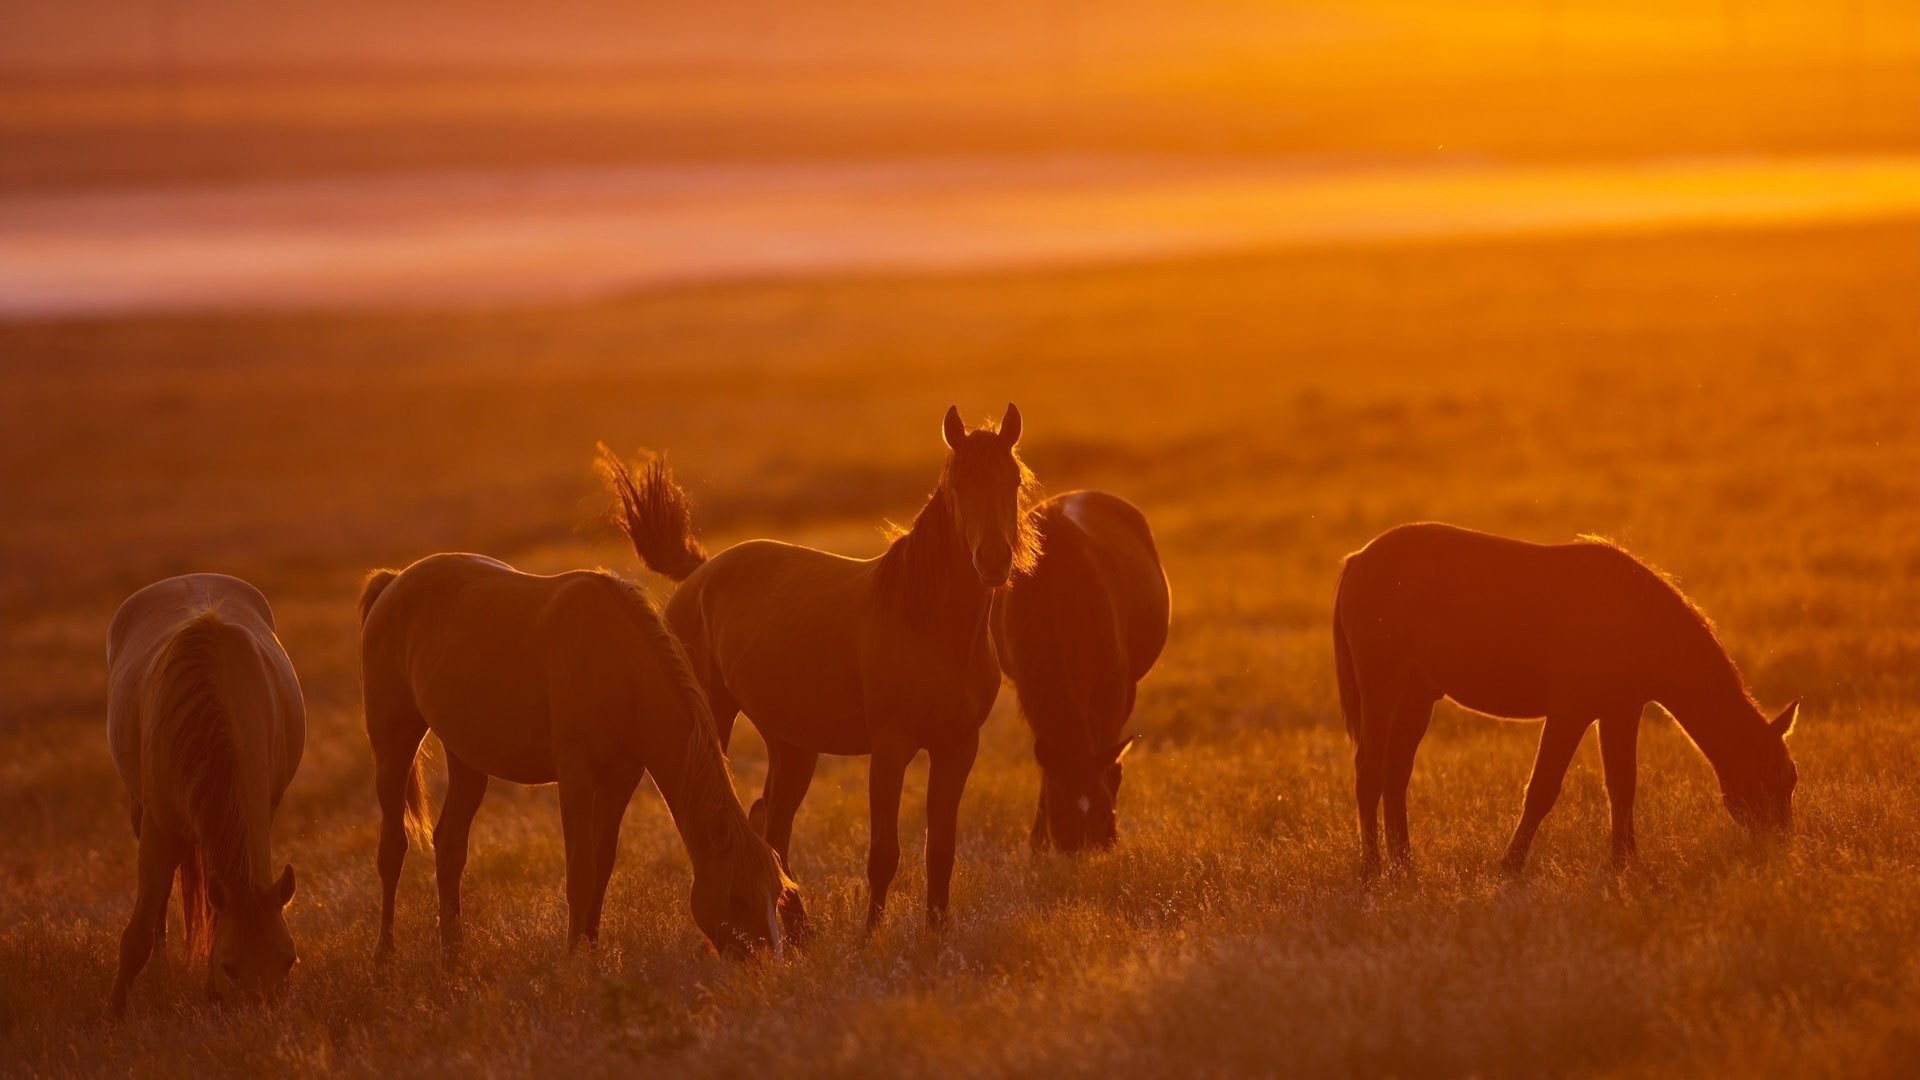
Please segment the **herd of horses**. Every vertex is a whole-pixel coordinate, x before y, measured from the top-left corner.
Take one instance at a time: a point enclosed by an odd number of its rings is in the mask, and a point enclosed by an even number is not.
[[[880,921],[899,860],[898,813],[907,764],[928,753],[926,918],[945,925],[961,797],[1003,676],[1014,684],[1041,776],[1031,844],[1067,852],[1112,845],[1135,691],[1168,640],[1171,594],[1146,518],[1113,494],[1084,490],[1041,501],[1017,450],[1022,418],[1010,405],[1001,422],[968,429],[952,408],[942,422],[948,454],[933,494],[879,556],[860,560],[773,540],[750,540],[709,556],[696,540],[687,497],[658,457],[636,472],[602,445],[599,463],[616,502],[615,518],[645,566],[680,583],[663,610],[621,577],[599,569],[535,576],[479,554],[440,554],[369,575],[359,599],[364,707],[381,819],[376,862],[383,890],[375,961],[392,956],[395,888],[410,845],[434,853],[443,959],[460,957],[460,884],[471,825],[492,778],[559,788],[571,948],[596,939],[624,812],[643,777],[653,778],[693,863],[692,919],[724,956],[777,955],[810,936],[800,890],[789,875],[794,821],[822,754],[869,756],[868,929]],[[1785,742],[1798,703],[1769,720],[1754,702],[1707,618],[1663,576],[1606,541],[1537,545],[1433,523],[1392,528],[1344,561],[1332,623],[1340,702],[1353,743],[1363,874],[1379,873],[1382,805],[1389,859],[1410,860],[1405,797],[1416,751],[1440,697],[1497,718],[1546,719],[1523,810],[1503,864],[1517,872],[1587,727],[1599,723],[1616,863],[1632,857],[1636,735],[1644,705],[1660,702],[1715,768],[1730,815],[1755,830],[1785,830],[1797,775]],[[305,726],[302,692],[264,596],[233,576],[195,573],[158,582],[129,597],[109,628],[108,746],[131,799],[139,875],[108,1010],[123,1015],[130,985],[164,935],[170,895],[178,881],[189,951],[208,954],[207,996],[224,1003],[277,993],[297,960],[283,911],[295,892],[291,866],[274,875],[268,844],[273,816],[301,758]],[[744,712],[768,746],[766,787],[747,811],[739,803],[725,756],[736,717]],[[430,824],[419,749],[429,731],[444,745],[449,780],[439,818]]]

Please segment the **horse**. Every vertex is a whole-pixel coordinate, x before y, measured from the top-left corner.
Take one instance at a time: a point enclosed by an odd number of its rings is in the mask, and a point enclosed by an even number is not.
[[[134,908],[121,939],[118,969],[109,1000],[109,1015],[124,1016],[129,989],[157,943],[164,949],[167,910],[174,879],[178,877],[188,956],[208,955],[207,997],[223,1004],[278,994],[298,958],[283,912],[296,888],[290,864],[275,879],[271,872],[270,836],[273,817],[302,757],[305,732],[305,703],[294,667],[277,637],[269,602],[252,584],[223,574],[198,573],[164,579],[135,592],[118,608],[108,631],[107,739],[111,755],[130,798],[132,826],[138,842],[138,881]]]
[[[1038,808],[1030,839],[1036,851],[1051,846],[1069,854],[1089,845],[1106,848],[1117,842],[1116,807],[1125,756],[1138,738],[1121,738],[1135,701],[1137,683],[1148,673],[1164,648],[1170,625],[1170,589],[1146,517],[1129,502],[1100,491],[1075,491],[1047,500],[1034,510],[1041,547],[1036,566],[1015,576],[1012,586],[997,597],[992,618],[993,640],[1002,671],[1014,683],[1021,710],[1034,734],[1034,752],[1042,777]]]
[[[1623,868],[1637,853],[1632,821],[1638,728],[1645,703],[1657,702],[1674,718],[1716,772],[1726,809],[1737,822],[1757,832],[1783,833],[1791,827],[1791,795],[1799,777],[1785,741],[1799,713],[1797,699],[1771,720],[1756,704],[1708,618],[1665,577],[1611,542],[1588,537],[1568,544],[1539,545],[1441,524],[1423,523],[1391,528],[1346,559],[1339,580],[1333,627],[1340,702],[1353,744],[1364,874],[1380,869],[1377,808],[1384,802],[1389,853],[1400,866],[1411,861],[1405,800],[1414,757],[1439,697],[1499,719],[1545,719],[1520,818],[1501,863],[1510,875],[1523,869],[1534,834],[1557,798],[1565,772],[1587,728],[1597,722],[1611,813],[1611,862]]]
[[[651,460],[638,478],[602,444],[602,468],[618,501],[617,520],[645,565],[681,584],[666,606],[666,619],[686,646],[726,745],[737,713],[743,710],[767,742],[770,763],[763,796],[753,807],[783,865],[789,865],[793,819],[811,781],[819,755],[870,756],[869,933],[879,924],[898,863],[898,812],[906,766],[923,748],[929,755],[926,860],[928,925],[945,925],[960,801],[1001,679],[987,628],[991,598],[1017,571],[1032,567],[1038,547],[1027,513],[1034,481],[1015,450],[1022,429],[1019,410],[1009,404],[1000,425],[966,429],[955,407],[945,413],[942,431],[949,453],[934,490],[907,529],[894,537],[880,556],[862,560],[770,540],[745,541],[709,558],[694,538],[688,501],[661,460]]]
[[[623,815],[643,775],[651,775],[671,813],[693,865],[692,913],[707,941],[722,955],[782,954],[785,938],[804,939],[807,925],[799,894],[742,812],[704,697],[690,675],[684,654],[643,592],[608,572],[580,570],[551,576],[525,574],[498,560],[476,554],[436,554],[402,569],[371,572],[360,596],[362,694],[382,819],[377,859],[383,893],[376,961],[393,954],[394,898],[409,839],[435,852],[443,962],[454,966],[461,953],[460,890],[471,828],[491,777],[531,786],[557,782],[565,850],[569,950],[596,943]],[[440,816],[429,835],[419,749],[430,729],[446,750],[449,783]]]

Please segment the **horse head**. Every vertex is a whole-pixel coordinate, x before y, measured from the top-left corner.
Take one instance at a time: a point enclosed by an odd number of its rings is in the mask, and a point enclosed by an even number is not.
[[[782,957],[787,944],[803,945],[811,932],[798,887],[787,875],[776,854],[750,829],[737,827],[742,823],[722,819],[715,823],[711,847],[695,860],[692,905],[695,922],[718,953],[736,959],[760,956]]]
[[[1797,718],[1800,703],[1796,700],[1771,721],[1767,721],[1752,750],[1741,757],[1739,767],[1727,770],[1721,780],[1724,805],[1738,823],[1756,831],[1786,832],[1791,826],[1791,798],[1799,776],[1785,741]]]
[[[1042,763],[1042,797],[1047,839],[1062,853],[1073,853],[1087,847],[1110,848],[1117,842],[1117,799],[1124,769],[1124,758],[1139,737],[1133,736],[1112,747],[1104,747],[1083,761],[1052,758]]]
[[[1032,479],[1014,451],[1021,432],[1021,416],[1018,408],[1010,403],[998,428],[988,426],[967,430],[956,407],[950,407],[944,418],[943,436],[952,453],[941,485],[951,520],[981,584],[989,589],[1006,586],[1015,570],[1031,567],[1036,543],[1022,503]]]
[[[286,866],[278,881],[263,888],[230,888],[216,875],[208,880],[208,898],[214,913],[208,988],[209,996],[223,1004],[275,996],[281,991],[298,958],[283,912],[295,892],[292,866]]]

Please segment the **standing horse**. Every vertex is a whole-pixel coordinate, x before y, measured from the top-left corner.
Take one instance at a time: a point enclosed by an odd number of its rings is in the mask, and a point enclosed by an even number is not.
[[[1334,642],[1342,706],[1354,751],[1365,872],[1380,866],[1376,810],[1384,798],[1389,853],[1400,863],[1410,858],[1405,797],[1415,753],[1440,696],[1496,718],[1546,718],[1519,822],[1502,861],[1509,873],[1522,869],[1535,832],[1557,798],[1565,772],[1587,728],[1598,721],[1606,782],[1612,809],[1612,860],[1623,866],[1636,851],[1632,822],[1638,728],[1645,703],[1658,702],[1672,715],[1715,770],[1729,814],[1749,828],[1785,831],[1798,775],[1784,740],[1798,714],[1797,700],[1770,721],[1757,706],[1705,615],[1662,576],[1611,543],[1591,540],[1559,545],[1532,544],[1439,524],[1416,524],[1391,528],[1345,561],[1336,599]]]
[[[1126,754],[1135,740],[1121,736],[1134,704],[1137,686],[1164,649],[1170,622],[1169,586],[1146,518],[1131,503],[1104,492],[1079,490],[1043,502],[1034,512],[1042,549],[1034,569],[1016,575],[1013,585],[996,599],[992,627],[1000,667],[1015,685],[1022,712],[1034,733],[1034,753],[1043,777],[1031,840],[1037,851],[1051,844],[1066,853],[1090,844],[1107,848],[1117,840],[1115,808]]]
[[[789,856],[793,817],[809,786],[820,754],[870,755],[869,931],[879,922],[898,863],[898,814],[905,769],[922,748],[930,754],[926,854],[928,923],[943,926],[948,905],[959,804],[1000,679],[987,629],[991,596],[1036,557],[1035,541],[1023,506],[1033,481],[1015,451],[1021,425],[1019,411],[1010,405],[1000,426],[967,430],[953,407],[945,415],[943,433],[950,452],[937,486],[909,528],[878,557],[861,560],[769,540],[747,541],[709,558],[694,539],[687,500],[661,462],[653,461],[638,480],[603,446],[602,463],[621,504],[620,523],[645,564],[682,584],[667,605],[665,616],[686,646],[726,743],[737,712],[744,711],[768,744],[769,770],[762,802],[768,839],[784,862]]]
[[[622,819],[642,775],[650,774],[666,802],[693,862],[692,908],[697,926],[723,955],[781,948],[784,928],[805,929],[800,898],[739,806],[704,698],[688,671],[684,654],[640,590],[605,572],[576,571],[553,576],[529,575],[483,555],[441,553],[399,571],[372,572],[361,594],[363,694],[382,820],[378,862],[384,895],[376,960],[391,956],[395,893],[410,834],[435,852],[444,958],[453,963],[461,949],[460,888],[471,824],[492,776],[526,785],[558,782],[566,862],[570,947],[596,940]],[[418,749],[431,729],[447,751],[449,784],[440,819],[428,838]]]
[[[108,1004],[112,1016],[124,1015],[128,989],[164,934],[170,891],[178,875],[188,953],[209,953],[208,996],[223,1003],[273,993],[282,987],[297,957],[282,911],[295,892],[290,865],[275,880],[271,871],[270,836],[273,817],[302,757],[305,728],[304,701],[294,667],[276,636],[268,602],[251,584],[222,574],[193,574],[163,580],[134,593],[118,610],[108,631],[108,745],[132,803],[132,825],[139,844],[137,893],[133,913],[122,936],[118,972]]]

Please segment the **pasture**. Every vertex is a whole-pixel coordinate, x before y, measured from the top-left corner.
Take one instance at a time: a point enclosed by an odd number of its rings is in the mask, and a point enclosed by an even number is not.
[[[1321,250],[1051,273],[770,283],[672,291],[579,307],[480,313],[188,317],[0,327],[0,971],[0,1072],[47,1074],[991,1074],[1398,1074],[1865,1075],[1920,1063],[1920,423],[1920,227],[1902,225]],[[1138,699],[1117,850],[1072,860],[1028,851],[1037,776],[1010,689],[1002,689],[963,803],[951,927],[932,935],[919,917],[925,757],[908,773],[896,898],[879,933],[865,940],[866,762],[826,758],[796,822],[793,866],[818,934],[809,951],[769,965],[711,958],[688,913],[688,862],[659,799],[644,785],[628,818],[597,952],[567,959],[558,810],[552,791],[495,783],[475,825],[466,885],[467,968],[440,971],[430,858],[406,862],[391,969],[375,971],[377,809],[359,703],[354,599],[363,572],[441,550],[483,551],[540,572],[604,564],[667,594],[608,525],[593,444],[668,449],[711,549],[762,534],[868,555],[934,484],[945,407],[985,420],[1013,400],[1026,416],[1022,452],[1049,492],[1096,486],[1127,496],[1151,517],[1174,590],[1173,637]],[[1607,870],[1607,807],[1591,734],[1518,883],[1495,867],[1519,806],[1538,728],[1440,710],[1419,758],[1410,799],[1417,875],[1358,882],[1350,752],[1336,702],[1328,627],[1338,559],[1392,523],[1433,518],[1543,541],[1602,532],[1669,572],[1712,615],[1763,706],[1801,696],[1795,836],[1779,851],[1753,847],[1722,811],[1709,768],[1664,718],[1642,732],[1638,866]],[[279,814],[274,853],[300,875],[288,921],[303,958],[281,1004],[228,1014],[205,1006],[175,937],[136,986],[124,1026],[100,1022],[136,855],[103,733],[105,624],[122,597],[158,576],[212,568],[246,577],[269,595],[309,700],[307,756]],[[734,738],[735,783],[748,802],[759,791],[765,752],[744,722]]]

